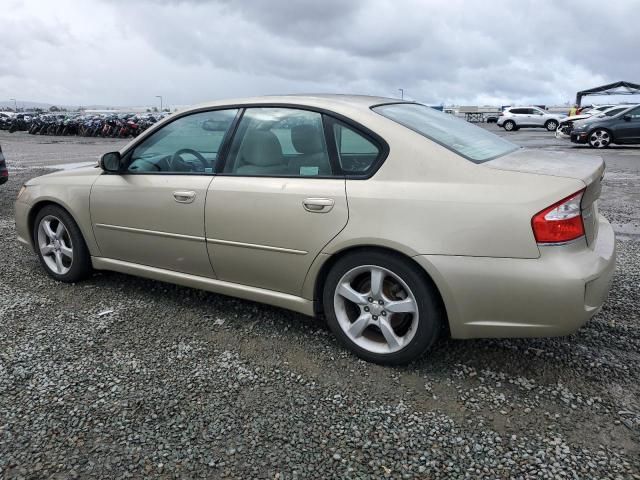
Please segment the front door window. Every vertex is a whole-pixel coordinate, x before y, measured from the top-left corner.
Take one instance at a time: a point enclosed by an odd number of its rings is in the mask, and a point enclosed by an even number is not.
[[[230,109],[197,113],[179,118],[165,125],[135,147],[128,160],[127,173],[168,173],[183,174],[187,173],[206,174],[214,174],[220,147],[238,111],[237,109]]]

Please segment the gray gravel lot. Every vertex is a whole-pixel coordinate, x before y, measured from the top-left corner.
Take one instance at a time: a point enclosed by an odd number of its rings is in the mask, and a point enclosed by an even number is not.
[[[12,203],[22,182],[47,171],[41,166],[95,160],[100,153],[120,147],[121,141],[40,137],[0,132],[0,143],[10,166],[11,180],[0,188],[0,241],[5,253],[0,273],[0,478],[356,478],[640,478],[640,167],[640,148],[612,148],[603,154],[608,164],[601,209],[619,232],[619,259],[611,295],[602,312],[574,335],[555,339],[443,341],[427,356],[406,368],[386,368],[362,362],[340,348],[323,323],[291,312],[200,291],[112,273],[101,273],[79,285],[58,284],[43,273],[34,254],[16,243]],[[514,141],[533,148],[572,148],[543,131],[520,131],[509,134]]]

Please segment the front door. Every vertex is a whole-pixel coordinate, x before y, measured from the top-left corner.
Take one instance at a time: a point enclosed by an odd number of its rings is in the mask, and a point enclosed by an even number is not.
[[[619,117],[618,117],[614,132],[614,139],[623,143],[640,143],[640,107],[636,107],[636,108]],[[629,118],[627,120],[623,117]]]
[[[530,125],[537,126],[543,126],[546,120],[544,113],[540,110],[531,108],[528,109],[528,118],[527,120]]]
[[[102,256],[114,259],[201,276],[214,277],[205,242],[204,216],[207,191],[213,177],[218,151],[238,110],[223,110],[197,113],[181,117],[163,126],[123,155],[122,174],[102,174],[93,186],[90,199],[91,215],[94,233]]]
[[[223,171],[215,177],[209,188],[205,216],[207,243],[212,263],[218,277],[222,280],[293,294],[299,294],[310,265],[325,245],[345,227],[348,217],[344,178],[336,173],[337,169],[330,157],[324,134],[322,114],[316,112],[287,108],[249,108],[245,112],[238,126]]]

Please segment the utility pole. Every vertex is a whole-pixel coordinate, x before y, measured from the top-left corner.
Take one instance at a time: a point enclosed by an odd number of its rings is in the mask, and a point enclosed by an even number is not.
[[[163,110],[163,97],[160,95],[155,95],[157,96],[155,97],[160,99],[160,112],[164,111]]]
[[[402,88],[397,89],[400,91],[401,95],[401,99],[405,98],[404,97],[404,89]]]

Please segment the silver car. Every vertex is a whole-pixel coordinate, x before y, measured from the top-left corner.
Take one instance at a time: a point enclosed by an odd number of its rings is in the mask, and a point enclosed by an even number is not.
[[[565,117],[564,115],[551,113],[538,107],[530,106],[528,107],[512,107],[506,108],[498,119],[497,125],[502,127],[508,131],[514,131],[520,128],[527,128],[531,127],[544,128],[550,131],[555,131],[561,119]]]
[[[36,252],[45,271],[60,282],[78,282],[95,270],[112,270],[258,301],[325,318],[338,340],[364,359],[394,365],[411,361],[427,351],[442,333],[456,338],[552,336],[570,334],[596,313],[606,299],[615,264],[614,230],[597,208],[605,165],[599,157],[544,151],[527,151],[483,129],[420,104],[367,96],[278,96],[215,102],[188,109],[164,119],[119,151],[105,154],[97,167],[65,171],[34,178],[24,185],[15,204],[18,239]]]

